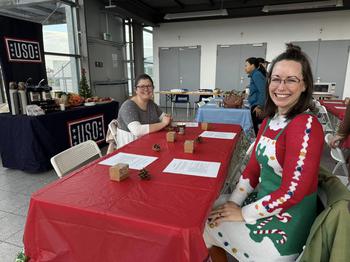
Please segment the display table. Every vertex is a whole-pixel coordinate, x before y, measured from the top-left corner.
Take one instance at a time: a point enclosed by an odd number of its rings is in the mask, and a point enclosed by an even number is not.
[[[200,122],[217,123],[236,124],[240,125],[246,134],[250,133],[253,127],[250,111],[249,109],[239,109],[219,107],[217,104],[209,102],[198,109],[196,116],[196,121]]]
[[[212,124],[211,131],[236,132],[235,138],[230,140],[223,139],[203,138],[203,142],[197,145],[194,154],[183,153],[184,139],[195,139],[202,131],[199,127],[187,128],[185,135],[177,135],[176,143],[167,143],[165,131],[146,135],[111,154],[119,152],[139,154],[159,157],[146,168],[152,176],[148,181],[139,179],[137,170],[129,169],[129,178],[121,182],[112,182],[109,177],[109,166],[97,164],[106,156],[51,184],[33,194],[31,198],[24,234],[24,249],[32,262],[45,261],[63,261],[67,262],[80,261],[101,261],[110,262],[119,261],[128,262],[143,261],[162,262],[166,261],[181,262],[203,262],[208,254],[202,236],[205,223],[213,203],[218,196],[227,175],[232,154],[240,137],[241,128],[237,125]],[[174,158],[221,162],[217,178],[212,178],[177,174],[163,173],[164,169]],[[153,151],[151,146],[157,142],[161,148],[160,152]]]
[[[19,169],[28,172],[42,172],[51,169],[50,158],[56,154],[70,147],[71,146],[90,139],[100,142],[104,142],[108,124],[111,120],[117,117],[118,111],[118,102],[113,101],[109,103],[88,107],[82,106],[62,111],[55,112],[40,116],[29,116],[23,115],[13,116],[9,114],[0,114],[0,149],[2,162],[4,167],[15,169]]]

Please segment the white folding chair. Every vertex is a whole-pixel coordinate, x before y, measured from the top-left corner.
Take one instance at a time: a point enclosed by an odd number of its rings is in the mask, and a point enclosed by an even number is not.
[[[322,105],[317,106],[318,111],[319,109],[318,115],[318,119],[319,121],[322,125],[323,129],[325,133],[334,133],[334,129],[331,121],[328,114],[327,109]]]
[[[331,174],[335,174],[336,170],[341,166],[346,176],[349,177],[349,173],[347,167],[345,158],[341,149],[337,147],[336,148],[332,148],[331,146],[331,150],[330,153],[332,158],[337,161],[336,165],[333,170]],[[329,146],[332,136],[332,134],[326,134],[325,137],[325,141]]]
[[[102,157],[101,151],[96,143],[92,140],[88,140],[72,147],[52,157],[50,161],[57,175],[61,178],[66,174],[81,166],[86,163],[94,157],[98,156]]]
[[[107,150],[107,154],[111,153],[112,152],[116,149],[117,149],[117,135],[118,121],[115,119],[108,124],[108,130],[106,136],[106,141],[109,145]]]
[[[253,141],[250,145],[245,153],[244,157],[239,162],[233,169],[234,170],[230,171],[229,176],[225,182],[225,183],[224,187],[221,192],[224,193],[231,193],[243,172],[249,160],[252,153],[254,147],[255,141]]]

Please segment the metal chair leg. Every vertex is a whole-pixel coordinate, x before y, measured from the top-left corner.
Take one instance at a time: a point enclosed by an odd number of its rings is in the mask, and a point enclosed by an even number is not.
[[[174,102],[172,102],[171,105],[171,111],[173,117],[174,115]]]

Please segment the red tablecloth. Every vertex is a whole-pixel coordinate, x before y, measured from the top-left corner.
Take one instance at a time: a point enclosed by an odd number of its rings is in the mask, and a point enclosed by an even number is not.
[[[183,143],[185,139],[195,139],[202,131],[198,128],[186,128],[186,134],[182,136],[178,135],[176,143],[166,143],[164,131],[148,135],[122,148],[119,152],[134,153],[160,157],[146,168],[152,175],[152,179],[148,181],[140,180],[136,170],[130,170],[128,179],[120,183],[109,180],[108,166],[98,164],[101,160],[96,161],[34,193],[31,198],[24,235],[25,253],[34,261],[62,261],[66,262],[89,261],[133,261],[168,261],[190,262],[203,261],[208,255],[202,236],[205,221],[213,203],[219,193],[227,174],[231,156],[235,148],[241,129],[238,125],[212,124],[211,130],[237,133],[234,140],[215,139],[203,138],[203,142],[196,147],[194,154],[183,154]],[[209,178],[165,173],[161,172],[173,158],[178,158],[221,162],[218,178]],[[161,152],[154,152],[151,148],[154,143],[160,144]]]
[[[323,106],[324,105],[328,112],[335,116],[335,117],[339,119],[339,121],[343,121],[345,114],[346,110],[346,106],[344,102],[344,100],[320,100],[320,102]],[[350,149],[350,136],[348,136],[346,140],[342,143],[341,147]]]
[[[343,120],[344,118],[345,113],[346,109],[345,110],[346,104],[345,106],[344,100],[319,100],[322,105],[327,109],[327,111],[335,116],[340,120]]]

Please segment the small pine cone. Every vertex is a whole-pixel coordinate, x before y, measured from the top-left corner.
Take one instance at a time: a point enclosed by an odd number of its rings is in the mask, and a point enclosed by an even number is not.
[[[161,148],[159,144],[154,144],[152,147],[153,150],[157,152],[158,152],[162,149]]]
[[[151,176],[146,169],[144,169],[144,168],[140,170],[138,176],[139,174],[139,177],[143,180],[150,180],[151,178]]]
[[[195,139],[195,143],[200,143],[204,140],[201,139],[203,138],[199,136]]]

